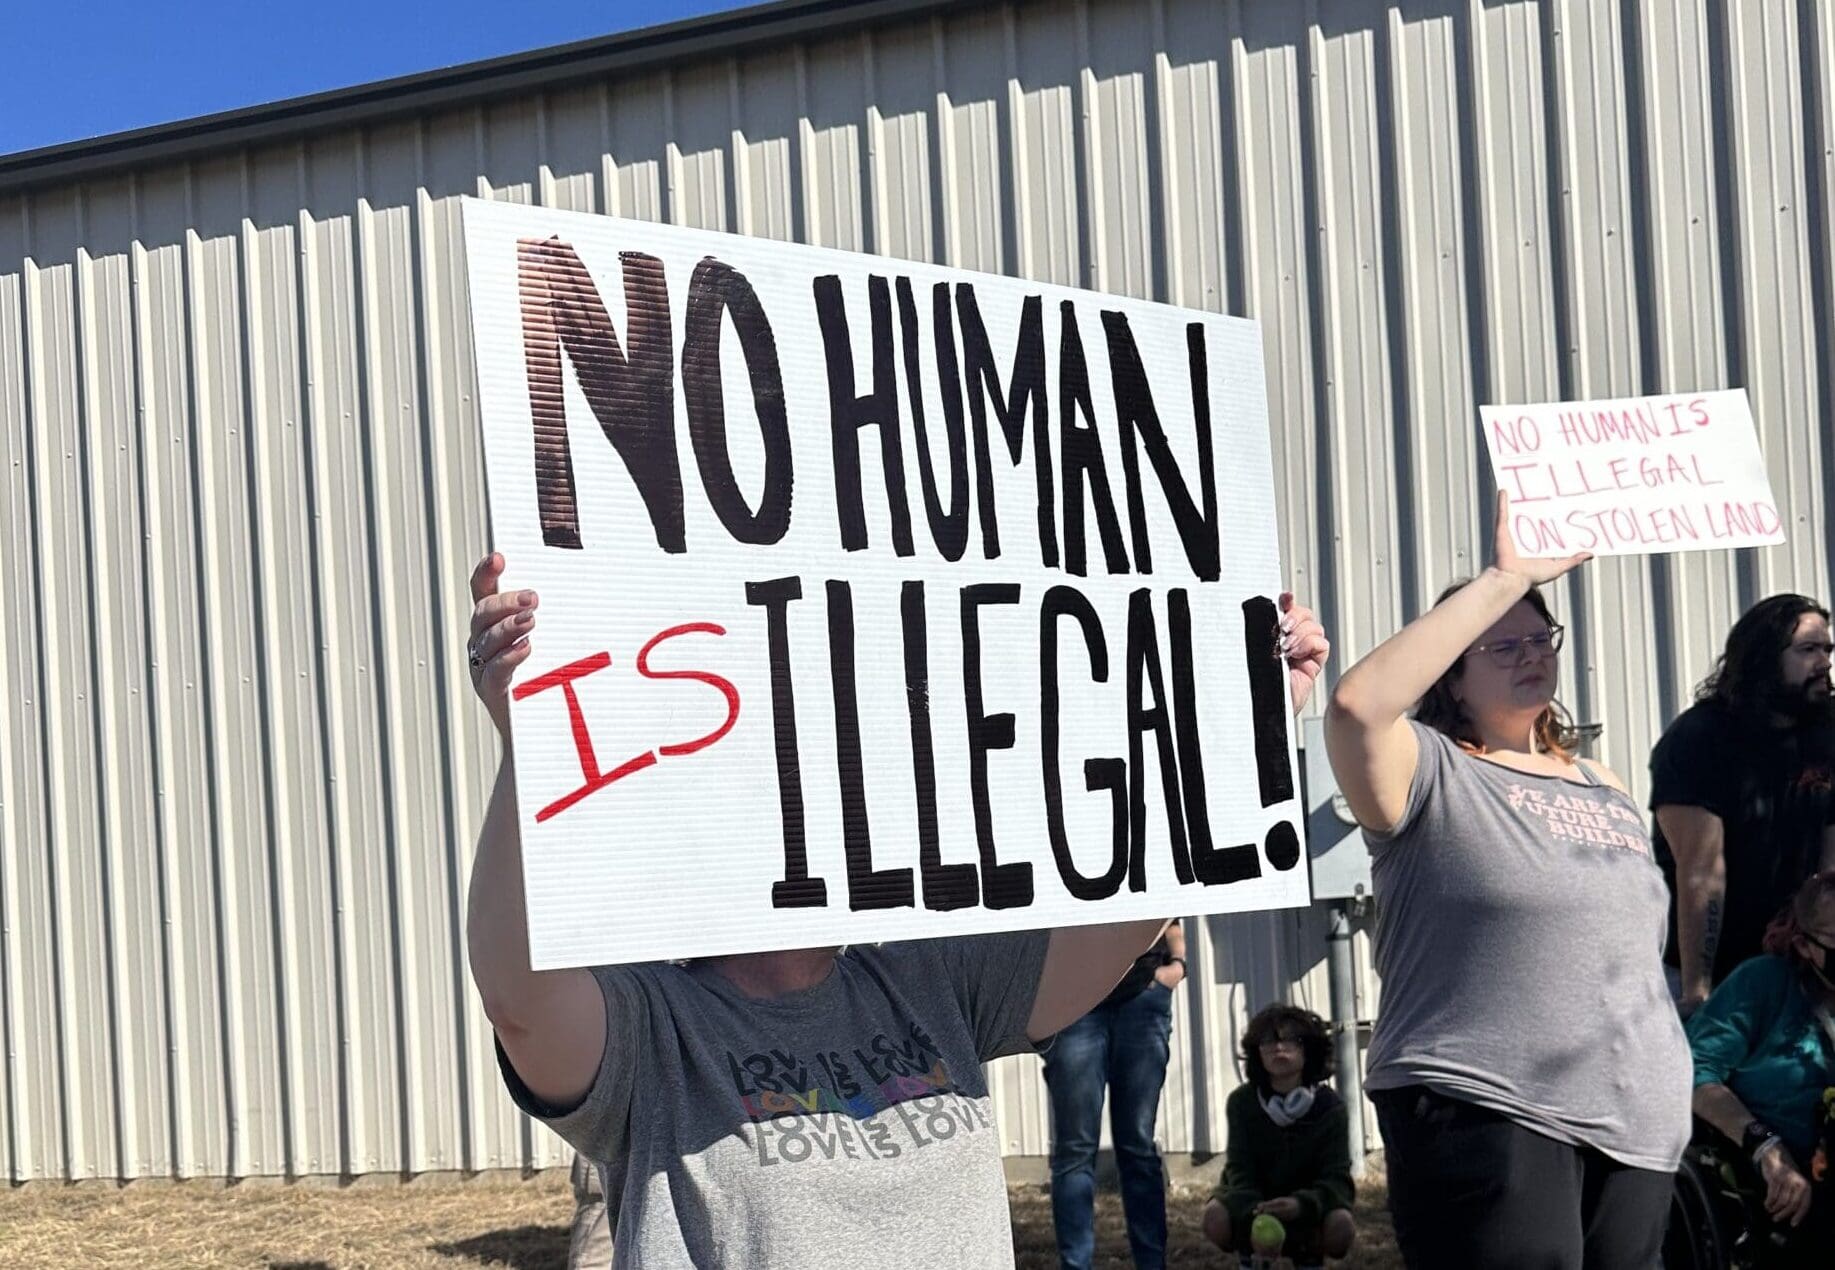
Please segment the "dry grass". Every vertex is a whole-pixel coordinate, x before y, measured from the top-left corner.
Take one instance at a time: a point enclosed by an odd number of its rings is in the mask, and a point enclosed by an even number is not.
[[[0,1195],[0,1267],[143,1267],[147,1270],[175,1270],[179,1267],[262,1267],[277,1270],[354,1270],[369,1267],[408,1270],[488,1266],[538,1270],[565,1266],[572,1198],[563,1169],[530,1181],[480,1181],[461,1184],[345,1187],[252,1185],[226,1187],[209,1183],[65,1187],[31,1186]]]
[[[562,1171],[527,1182],[484,1180],[456,1184],[346,1187],[190,1184],[56,1187],[35,1185],[0,1193],[0,1266],[18,1267],[255,1268],[271,1270],[434,1270],[497,1267],[513,1270],[559,1270],[564,1267],[572,1199]],[[1037,1187],[1019,1187],[1011,1193],[1019,1270],[1045,1270],[1056,1265],[1048,1199]],[[1205,1196],[1188,1188],[1170,1198],[1171,1265],[1221,1267],[1228,1262],[1204,1244],[1196,1231]],[[1348,1265],[1365,1270],[1400,1270],[1376,1180],[1359,1199],[1362,1248]],[[1118,1270],[1129,1265],[1118,1199],[1107,1193],[1099,1199],[1099,1266]]]
[[[1386,1209],[1386,1194],[1381,1176],[1375,1171],[1360,1184],[1355,1214],[1360,1236],[1351,1258],[1340,1264],[1341,1270],[1404,1270]],[[1168,1198],[1168,1266],[1183,1270],[1199,1267],[1221,1270],[1235,1262],[1206,1243],[1201,1234],[1201,1215],[1209,1194],[1206,1190],[1190,1187],[1175,1190]],[[1054,1270],[1058,1266],[1048,1195],[1039,1187],[1015,1187],[1011,1193],[1017,1270]],[[1131,1264],[1119,1196],[1107,1191],[1098,1197],[1096,1270],[1130,1270]]]

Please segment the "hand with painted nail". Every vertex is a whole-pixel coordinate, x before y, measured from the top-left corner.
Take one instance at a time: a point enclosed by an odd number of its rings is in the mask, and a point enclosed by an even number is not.
[[[499,582],[507,564],[501,554],[494,552],[481,559],[471,575],[471,590],[474,601],[466,653],[473,684],[507,746],[509,742],[508,688],[512,671],[530,654],[529,635],[533,628],[538,600],[534,591],[499,593]]]
[[[1282,653],[1288,668],[1292,711],[1297,715],[1303,710],[1329,658],[1330,644],[1318,619],[1310,608],[1297,601],[1291,592],[1280,595]]]

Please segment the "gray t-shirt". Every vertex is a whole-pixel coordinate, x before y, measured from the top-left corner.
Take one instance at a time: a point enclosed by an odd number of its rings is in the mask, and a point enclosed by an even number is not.
[[[1387,834],[1368,833],[1378,914],[1373,957],[1382,983],[1381,1007],[1368,1054],[1367,1089],[1379,1090],[1421,1085],[1499,1113],[1531,1130],[1644,1169],[1674,1170],[1691,1131],[1692,1059],[1661,970],[1668,898],[1639,809],[1627,795],[1599,784],[1519,773],[1467,753],[1439,731],[1414,723],[1420,757],[1401,823]]]
[[[512,1098],[601,1165],[619,1267],[1012,1266],[1011,1226],[999,1142],[982,1061],[1032,1049],[1025,1034],[1044,960],[1048,933],[1032,932],[849,948],[821,984],[773,999],[749,999],[709,966],[658,964],[597,968],[608,1016],[605,1058],[585,1101],[568,1112],[541,1105],[503,1061]]]

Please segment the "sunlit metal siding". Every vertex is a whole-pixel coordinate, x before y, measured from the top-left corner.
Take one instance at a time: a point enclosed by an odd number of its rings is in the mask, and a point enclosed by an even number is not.
[[[510,1108],[463,964],[462,893],[496,750],[460,663],[468,567],[487,541],[455,195],[479,194],[930,260],[1258,316],[1264,327],[1283,541],[1296,587],[1325,612],[1343,666],[1486,558],[1489,486],[1474,419],[1480,403],[1747,385],[1792,537],[1771,551],[1602,562],[1557,589],[1576,713],[1605,724],[1605,757],[1640,784],[1649,747],[1746,601],[1788,587],[1828,594],[1835,65],[1835,13],[1816,3],[1177,0],[955,6],[881,1],[847,10],[812,4],[356,97],[0,167],[0,565],[16,599],[0,611],[0,1155],[11,1178],[369,1173],[552,1165],[565,1151]],[[1175,1153],[1218,1151],[1242,1018],[1278,994],[1327,1007],[1319,915],[1273,914],[1200,923],[1162,1110],[1162,1140]],[[1034,1060],[996,1065],[1003,1146],[1042,1155],[1049,1127]],[[1360,940],[1363,1012],[1377,989]]]

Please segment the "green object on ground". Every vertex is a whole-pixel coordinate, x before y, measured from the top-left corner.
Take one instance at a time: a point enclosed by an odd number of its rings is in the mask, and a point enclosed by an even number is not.
[[[1285,1226],[1279,1219],[1266,1212],[1255,1217],[1252,1223],[1250,1234],[1252,1247],[1259,1254],[1267,1255],[1280,1252],[1284,1245],[1286,1234]]]

